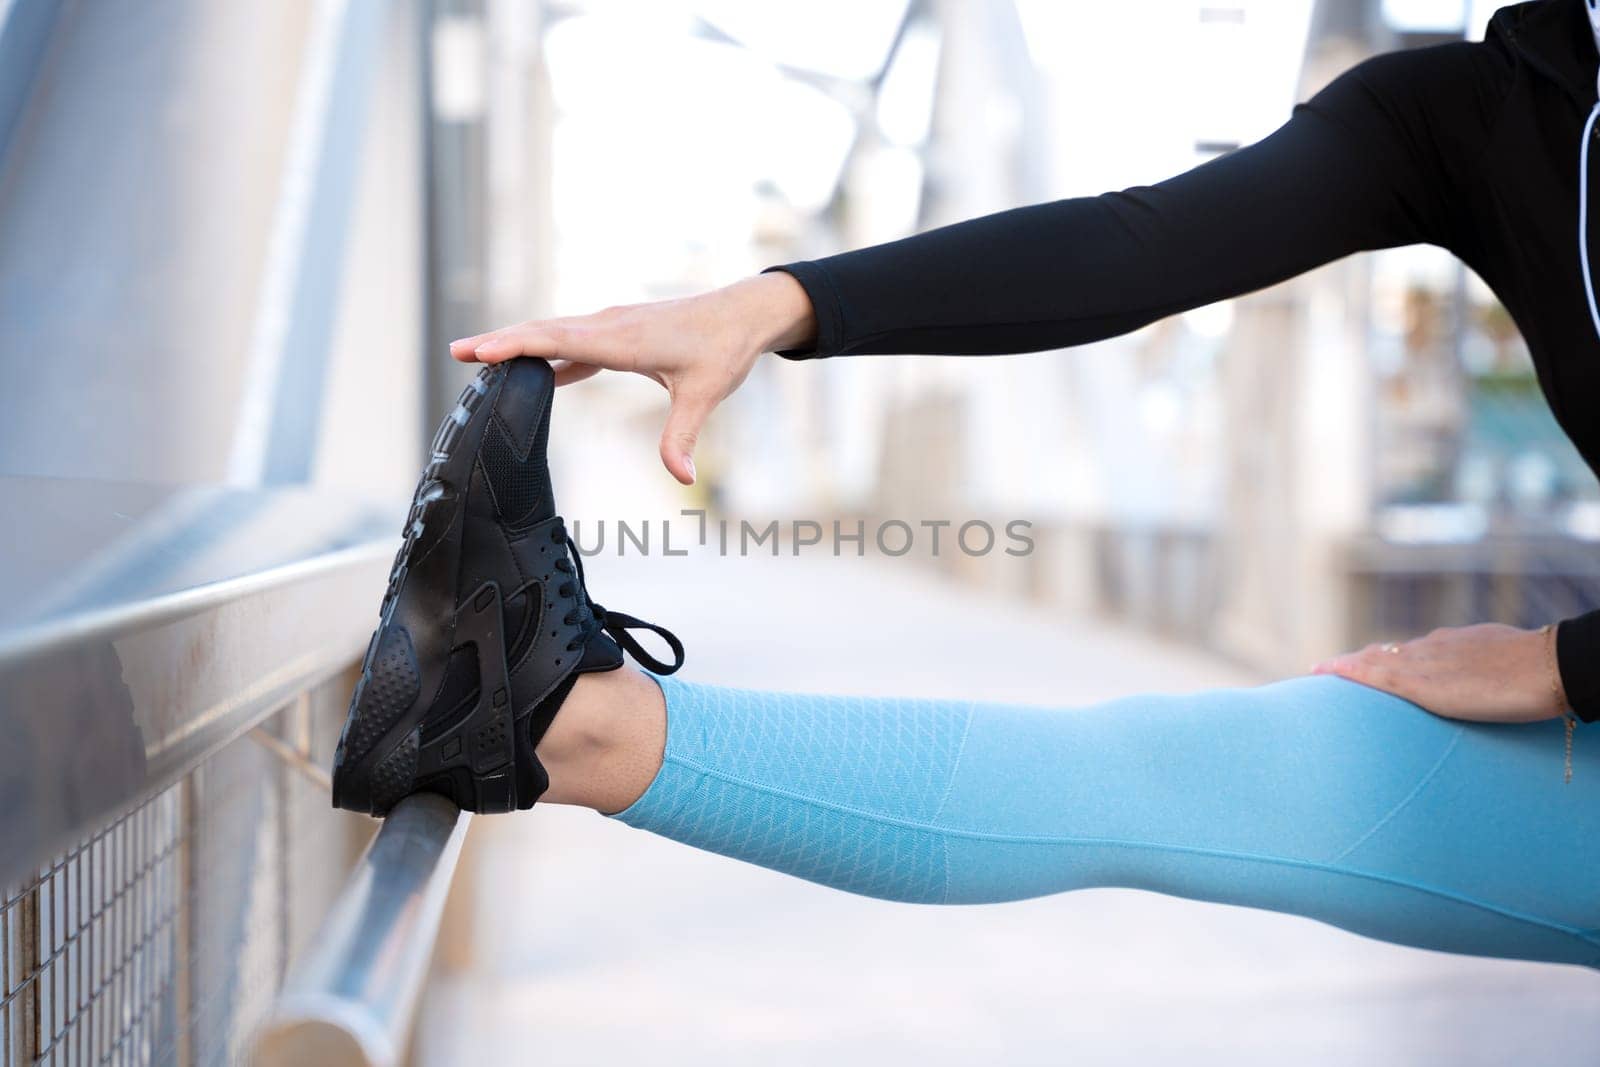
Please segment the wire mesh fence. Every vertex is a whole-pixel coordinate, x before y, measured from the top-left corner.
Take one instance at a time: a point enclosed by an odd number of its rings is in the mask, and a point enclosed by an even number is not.
[[[0,1065],[233,1064],[247,1060],[250,1031],[268,1008],[294,954],[320,919],[372,825],[334,811],[318,784],[246,737],[219,751],[177,782],[124,811],[0,896]],[[338,678],[272,716],[265,728],[316,763],[326,765],[336,742],[348,684]]]

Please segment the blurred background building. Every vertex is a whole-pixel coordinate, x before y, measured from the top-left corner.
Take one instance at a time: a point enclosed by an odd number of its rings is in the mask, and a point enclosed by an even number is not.
[[[1493,5],[1462,0],[811,0],[310,0],[283,4],[0,0],[0,464],[8,488],[9,632],[244,574],[397,527],[432,425],[469,372],[443,357],[446,341],[512,321],[695,293],[778,263],[887,240],[1006,207],[1155,181],[1260,138],[1337,72],[1376,52],[1481,36]],[[853,358],[798,364],[768,358],[714,417],[697,455],[701,485],[680,490],[655,461],[665,396],[650,381],[607,374],[561,394],[554,445],[563,512],[611,536],[590,567],[600,599],[663,621],[688,637],[696,678],[742,684],[1080,702],[1143,689],[1253,683],[1364,642],[1490,619],[1535,626],[1600,605],[1600,490],[1546,411],[1518,332],[1482,282],[1440,249],[1410,248],[1352,257],[1281,285],[1084,348],[997,359]],[[1281,1062],[1553,1062],[1600,1041],[1600,999],[1568,969],[1453,959],[1371,944],[1297,920],[1102,891],[953,917],[853,900],[558,812],[475,828],[418,1038],[419,1063],[498,1055],[514,1045],[548,1062],[973,1062]],[[298,695],[272,690],[261,746],[226,737],[37,837],[62,851],[4,896],[0,1062],[219,1062],[246,1056],[247,1038],[334,889],[332,875],[371,826],[321,810],[315,777],[281,765],[282,745],[325,765],[351,679],[326,669]],[[40,918],[93,874],[98,841],[123,842],[148,905],[127,965],[85,978],[75,953],[121,912],[69,907],[46,933]],[[618,553],[617,522],[695,529],[684,509],[784,532],[752,555]],[[795,522],[911,526],[911,552],[798,545]],[[966,522],[1030,523],[1032,553],[965,552],[951,534]],[[151,768],[199,728],[137,711]],[[1015,650],[980,671],[966,664],[976,643]],[[861,601],[854,619],[827,612],[829,598]],[[40,718],[12,691],[8,722]],[[682,603],[689,580],[713,590],[709,603]]]

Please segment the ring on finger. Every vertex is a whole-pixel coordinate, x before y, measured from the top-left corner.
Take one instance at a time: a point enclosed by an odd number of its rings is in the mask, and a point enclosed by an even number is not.
[[[1387,642],[1380,647],[1382,651],[1389,654],[1399,654],[1401,651],[1401,646],[1394,642]]]

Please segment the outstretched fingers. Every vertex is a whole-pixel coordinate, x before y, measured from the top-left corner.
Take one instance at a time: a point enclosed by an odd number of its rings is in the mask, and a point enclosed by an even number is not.
[[[465,362],[497,363],[522,356],[550,359],[559,358],[597,368],[633,371],[638,368],[639,358],[637,332],[623,313],[626,309],[613,309],[586,316],[530,321],[452,342],[450,347],[453,358]]]
[[[466,363],[477,362],[476,349],[500,331],[492,331],[458,339],[450,342],[449,347],[451,357],[458,361]]]
[[[667,389],[672,405],[659,443],[660,459],[676,480],[688,486],[697,480],[693,451],[711,411],[744,380],[760,351],[740,322],[739,306],[721,290],[701,297],[615,307],[587,315],[529,321],[452,342],[451,355],[461,362],[499,363],[522,356],[551,360],[557,386],[585,380],[603,369],[635,372],[651,379]]]
[[[452,342],[450,348],[452,357],[463,362],[498,363],[521,356],[532,356],[547,358],[565,354],[560,351],[561,330],[554,323],[528,322]]]
[[[1415,658],[1403,659],[1399,654],[1400,645],[1373,643],[1359,650],[1341,655],[1317,665],[1311,671],[1316,674],[1331,674],[1405,697],[1409,697],[1414,674],[1418,665]]]

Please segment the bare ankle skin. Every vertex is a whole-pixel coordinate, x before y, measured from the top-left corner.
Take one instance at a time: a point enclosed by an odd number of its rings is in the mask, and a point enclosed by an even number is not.
[[[637,671],[626,667],[609,672],[581,675],[536,751],[549,776],[550,786],[540,802],[584,806],[607,814],[624,810],[642,795],[660,770],[666,739],[666,712],[663,694],[654,681]]]

